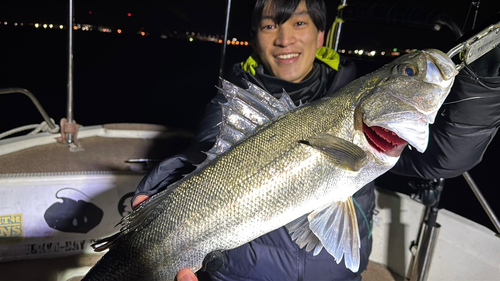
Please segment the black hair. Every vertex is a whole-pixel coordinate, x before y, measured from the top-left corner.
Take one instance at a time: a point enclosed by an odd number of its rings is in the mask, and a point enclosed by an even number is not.
[[[276,24],[281,24],[287,21],[292,15],[302,0],[256,0],[252,15],[251,28],[254,37],[260,25],[262,18],[262,12],[269,1],[271,1],[271,11],[274,11],[273,19]],[[323,32],[326,28],[326,23],[327,19],[326,12],[326,7],[323,0],[305,0],[309,15],[318,30]]]

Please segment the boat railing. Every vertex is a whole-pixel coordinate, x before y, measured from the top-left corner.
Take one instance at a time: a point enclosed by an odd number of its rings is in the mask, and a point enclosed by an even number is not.
[[[9,135],[17,133],[21,131],[39,128],[40,126],[44,126],[48,127],[43,130],[55,134],[59,132],[59,127],[48,115],[36,97],[29,90],[22,88],[4,88],[0,90],[0,94],[10,94],[19,93],[24,94],[29,97],[40,113],[44,119],[44,123],[24,126],[10,130],[6,132],[0,134],[0,139],[1,139]]]

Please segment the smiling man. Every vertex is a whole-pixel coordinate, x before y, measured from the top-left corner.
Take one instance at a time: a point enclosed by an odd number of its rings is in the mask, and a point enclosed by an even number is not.
[[[234,66],[231,77],[225,78],[246,89],[245,79],[259,86],[279,98],[284,88],[296,104],[312,101],[334,92],[358,77],[355,63],[347,58],[342,58],[333,50],[322,47],[326,22],[326,8],[323,0],[257,0],[253,11],[251,24],[254,35],[254,54],[245,61]],[[457,76],[448,100],[467,100],[473,96],[483,98],[468,102],[451,102],[445,105],[445,110],[437,116],[435,126],[431,129],[428,150],[423,154],[406,149],[393,171],[405,175],[427,179],[455,177],[477,165],[488,145],[500,126],[500,80],[497,66],[494,72],[487,71],[500,63],[500,49],[496,48],[482,59],[467,67]],[[372,182],[354,194],[361,243],[359,272],[353,272],[345,267],[343,260],[339,265],[327,251],[322,251],[317,255],[299,248],[291,239],[286,228],[282,227],[235,249],[215,254],[206,266],[213,280],[317,280],[361,280],[361,274],[366,268],[372,245],[371,232],[373,211],[375,206],[374,183]],[[223,118],[219,103],[227,102],[222,94],[218,94],[208,106],[205,115],[193,144],[188,150],[164,160],[141,180],[132,202],[134,207],[166,187],[194,169],[193,164],[201,163],[207,157],[200,151],[208,151],[214,143],[219,132],[218,125]],[[178,280],[194,280],[195,276],[188,270],[182,270],[178,276]]]
[[[296,9],[292,14],[289,19],[285,21],[276,17],[280,15],[280,7],[277,2],[271,2],[263,8],[260,23],[255,15],[256,39],[256,50],[257,54],[265,68],[269,71],[269,74],[286,81],[297,83],[303,81],[312,72],[317,49],[323,46],[324,34],[324,27],[320,26],[321,32],[316,25],[310,15],[305,1],[301,1]]]

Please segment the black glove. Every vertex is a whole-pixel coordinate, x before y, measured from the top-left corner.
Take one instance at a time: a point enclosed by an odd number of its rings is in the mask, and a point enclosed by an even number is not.
[[[202,265],[201,271],[209,272],[212,273],[217,271],[225,265],[226,261],[226,256],[224,251],[220,251],[216,250],[217,251],[210,252],[205,258],[203,262],[203,267]]]
[[[165,189],[166,187],[182,178],[185,175],[191,172],[195,169],[195,166],[191,164],[186,155],[182,154],[178,154],[164,160],[161,162],[145,176],[139,184],[131,201],[132,203],[138,195],[145,195],[149,197]]]

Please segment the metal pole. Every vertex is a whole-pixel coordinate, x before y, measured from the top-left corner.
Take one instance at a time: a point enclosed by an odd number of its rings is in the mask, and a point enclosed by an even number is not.
[[[337,24],[335,32],[335,36],[336,36],[334,43],[333,49],[336,51],[338,50],[338,47],[340,39],[340,35],[343,23],[342,21],[339,21]],[[347,4],[347,0],[342,0],[342,6],[346,6]]]
[[[225,61],[226,49],[228,37],[228,33],[230,17],[231,4],[231,0],[228,0],[227,4],[226,17],[225,29],[222,50],[220,65],[219,73],[219,77],[222,77]],[[219,79],[219,87],[221,87],[221,82]]]
[[[67,97],[68,95],[67,102],[67,122],[70,124],[74,122],[73,115],[73,35],[74,15],[73,0],[69,0],[69,10],[68,41],[68,73],[67,92],[68,90]],[[68,143],[73,143],[73,133],[68,133],[66,137]]]
[[[429,274],[432,258],[437,242],[440,226],[437,222],[437,215],[439,210],[438,206],[444,185],[444,179],[441,178],[430,184],[425,185],[419,192],[419,199],[426,207],[423,214],[419,233],[418,232],[417,241],[412,243],[410,250],[412,251],[412,259],[410,263],[407,275],[405,280],[414,281],[423,281],[427,280]]]
[[[478,200],[489,217],[491,221],[495,227],[497,231],[497,235],[500,234],[500,223],[498,219],[489,205],[486,201],[484,197],[468,172],[463,172],[463,176],[469,185]]]
[[[418,250],[414,258],[414,262],[411,266],[411,270],[409,273],[409,278],[406,280],[415,281],[424,281],[428,279],[429,272],[433,254],[437,242],[440,226],[437,222],[433,227],[425,223],[419,236],[421,238],[418,242]]]

